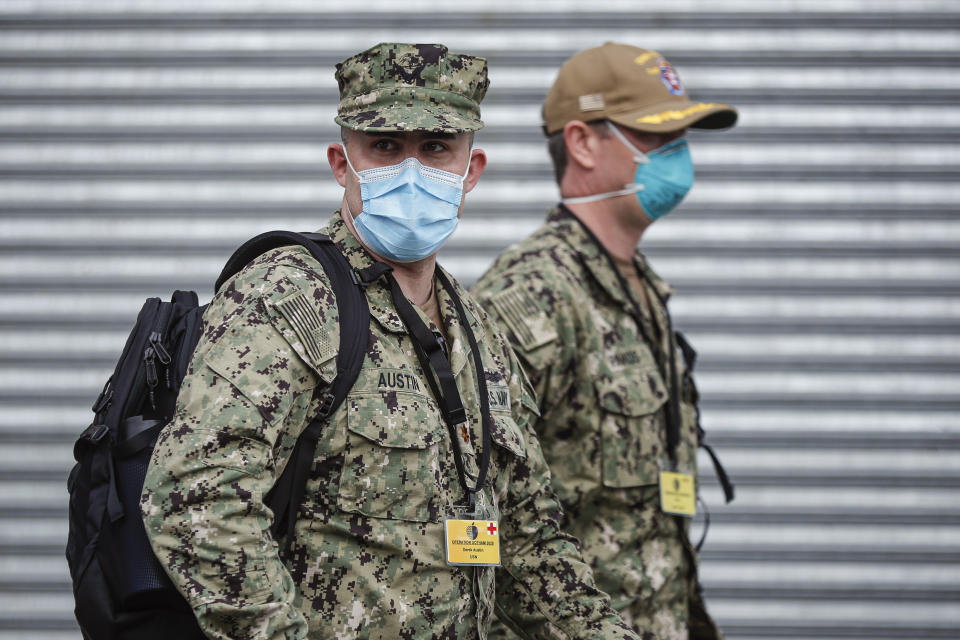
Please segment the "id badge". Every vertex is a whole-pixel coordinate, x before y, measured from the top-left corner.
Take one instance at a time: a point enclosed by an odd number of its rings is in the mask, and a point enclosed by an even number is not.
[[[448,514],[444,519],[444,532],[446,560],[449,565],[458,566],[500,566],[499,521],[495,510],[462,506],[451,506],[447,508]]]
[[[660,490],[661,509],[664,513],[692,518],[696,513],[696,494],[694,476],[688,473],[683,473],[666,464],[661,463],[659,482]]]

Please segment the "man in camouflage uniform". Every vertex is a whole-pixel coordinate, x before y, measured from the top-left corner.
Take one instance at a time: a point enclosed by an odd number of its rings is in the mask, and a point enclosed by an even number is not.
[[[435,252],[414,262],[386,259],[358,240],[357,229],[371,194],[358,176],[420,162],[424,173],[461,176],[465,192],[473,189],[486,163],[483,151],[471,148],[472,132],[482,127],[478,105],[488,86],[484,59],[450,53],[441,45],[380,44],[337,65],[341,99],[336,120],[341,126],[345,145],[332,144],[327,152],[336,178],[345,189],[342,212],[335,212],[325,230],[358,274],[368,274],[379,257],[393,272],[370,280],[364,290],[370,309],[370,340],[359,378],[320,436],[292,541],[273,540],[268,531],[272,515],[262,502],[289,459],[295,440],[319,409],[320,393],[335,375],[340,320],[330,282],[320,265],[302,248],[283,248],[263,255],[219,289],[204,317],[204,332],[179,395],[176,416],[161,434],[150,465],[141,501],[145,524],[156,554],[211,638],[249,639],[362,638],[485,638],[494,608],[518,631],[535,638],[637,638],[612,609],[580,555],[574,540],[558,528],[559,506],[549,484],[549,473],[532,426],[537,406],[506,340],[459,285],[439,286],[445,274],[435,264]],[[447,565],[443,522],[449,506],[465,503],[448,430],[398,306],[398,294],[415,304],[419,319],[442,343],[468,419],[455,430],[467,481],[477,482],[483,444],[477,365],[486,380],[492,444],[487,480],[475,495],[476,503],[498,517],[502,568]],[[462,196],[452,204],[454,223],[462,206]],[[285,542],[290,542],[290,554],[277,552]],[[462,316],[451,290],[463,301]],[[480,346],[469,346],[471,330]]]
[[[672,66],[658,53],[624,45],[611,43],[575,54],[563,65],[544,103],[542,115],[563,203],[548,213],[546,224],[531,236],[507,249],[472,291],[505,330],[537,392],[541,417],[534,422],[566,517],[565,529],[582,540],[584,556],[593,567],[599,587],[611,595],[613,605],[636,630],[650,630],[659,638],[719,638],[720,634],[704,607],[697,578],[696,555],[688,540],[689,518],[665,513],[660,497],[661,471],[683,474],[689,484],[689,506],[693,510],[698,439],[697,394],[676,343],[666,305],[672,289],[655,274],[637,247],[645,227],[678,203],[692,183],[692,164],[681,139],[687,127],[720,128],[733,126],[737,113],[725,104],[690,102]],[[665,487],[681,480],[669,475]]]

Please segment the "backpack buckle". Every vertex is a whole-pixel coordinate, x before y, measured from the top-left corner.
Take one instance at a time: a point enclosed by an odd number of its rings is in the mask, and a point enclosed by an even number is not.
[[[109,434],[109,428],[107,425],[94,423],[89,425],[80,436],[80,438],[94,444],[98,443]]]
[[[362,269],[351,269],[351,277],[355,284],[365,288],[371,285],[386,273],[391,272],[393,268],[381,262],[375,262],[371,265]]]
[[[330,411],[331,411],[336,400],[334,394],[327,392],[323,396],[319,410],[320,417],[325,418],[329,416]]]
[[[95,413],[99,413],[108,406],[113,397],[112,375],[106,382],[101,392],[92,406],[92,411]]]

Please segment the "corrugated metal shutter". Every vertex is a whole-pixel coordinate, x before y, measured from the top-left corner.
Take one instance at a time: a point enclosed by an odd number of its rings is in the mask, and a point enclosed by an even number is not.
[[[691,135],[700,178],[683,209],[653,227],[644,243],[656,266],[679,290],[672,309],[701,353],[699,381],[711,440],[739,485],[738,500],[726,507],[709,472],[706,493],[713,521],[701,564],[710,607],[731,638],[943,638],[960,636],[960,401],[958,168],[960,164],[960,12],[947,0],[673,1],[644,12],[636,2],[477,2],[462,7],[378,0],[356,3],[235,0],[101,1],[10,0],[0,5],[0,559],[0,638],[77,639],[65,563],[65,478],[73,439],[89,419],[88,406],[111,368],[142,299],[189,286],[207,294],[224,258],[242,239],[267,228],[311,229],[322,223],[340,196],[325,163],[325,145],[335,139],[333,62],[381,40],[436,41],[490,58],[492,85],[483,111],[489,128],[479,137],[492,162],[443,261],[467,283],[474,280],[502,247],[536,227],[555,195],[538,126],[538,106],[560,62],[575,50],[612,39],[665,51],[697,97],[727,101],[741,108],[741,125],[731,133]]]

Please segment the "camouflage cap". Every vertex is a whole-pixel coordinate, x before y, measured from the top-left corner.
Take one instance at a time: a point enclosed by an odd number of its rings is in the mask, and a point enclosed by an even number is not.
[[[449,53],[447,47],[437,44],[381,43],[338,63],[335,75],[339,85],[340,99],[335,122],[353,130],[373,132],[398,131],[426,131],[438,133],[458,133],[478,130],[484,126],[480,118],[479,102],[483,99],[489,83],[485,58]]]

